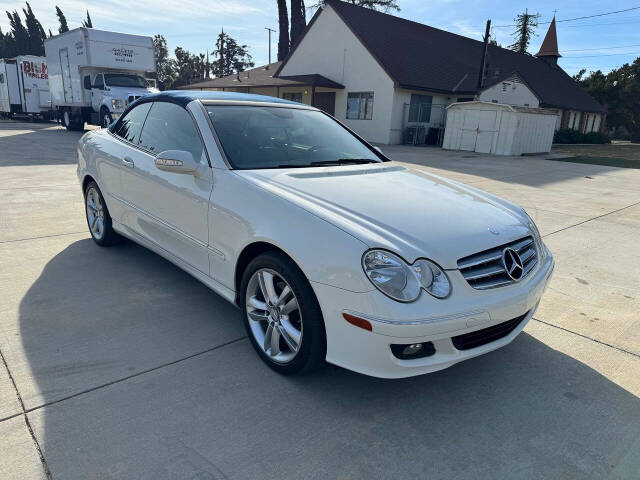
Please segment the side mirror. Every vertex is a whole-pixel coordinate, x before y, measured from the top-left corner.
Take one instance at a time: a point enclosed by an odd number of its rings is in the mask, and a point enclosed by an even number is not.
[[[83,83],[84,81],[84,89],[89,90],[91,90],[92,87],[91,84],[90,76],[89,75],[85,75],[84,78]]]
[[[167,150],[162,152],[156,157],[155,162],[156,168],[165,171],[184,174],[194,174],[198,171],[199,163],[197,163],[190,152],[181,150]]]

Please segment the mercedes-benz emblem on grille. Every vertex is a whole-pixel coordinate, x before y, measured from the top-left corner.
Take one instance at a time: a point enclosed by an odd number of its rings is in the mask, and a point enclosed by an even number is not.
[[[523,264],[521,258],[515,250],[511,248],[505,248],[502,255],[502,260],[505,270],[507,274],[512,280],[516,281],[520,280],[523,274]]]

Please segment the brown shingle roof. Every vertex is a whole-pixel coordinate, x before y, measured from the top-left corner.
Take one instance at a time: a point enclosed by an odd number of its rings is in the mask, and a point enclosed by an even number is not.
[[[477,83],[483,46],[482,42],[415,22],[336,0],[326,0],[327,5],[333,8],[395,82],[400,87],[420,89],[448,93],[476,93]],[[490,45],[488,49],[487,68],[487,84],[508,74],[518,73],[539,98],[543,107],[555,107],[597,112],[603,111],[603,107],[559,67],[555,67],[533,56]]]
[[[241,72],[239,75],[234,74],[223,77],[207,80],[180,87],[180,89],[226,88],[253,87],[301,86],[309,86],[313,85],[323,87],[341,89],[345,87],[319,74],[301,75],[282,77],[277,77],[273,76],[280,66],[282,62],[275,62],[268,65],[258,67]]]

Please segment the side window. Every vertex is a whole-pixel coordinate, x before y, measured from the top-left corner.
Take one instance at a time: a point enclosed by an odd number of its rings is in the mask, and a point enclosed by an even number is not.
[[[195,160],[203,164],[207,164],[201,140],[194,121],[185,109],[172,103],[164,102],[155,102],[150,111],[140,138],[139,145],[155,154],[168,150],[181,150],[190,152]]]
[[[135,107],[124,116],[120,121],[114,134],[132,143],[137,144],[140,136],[140,132],[151,107],[151,102],[145,103]]]
[[[104,90],[104,82],[102,74],[98,74],[95,79],[95,81],[93,87],[101,90]]]

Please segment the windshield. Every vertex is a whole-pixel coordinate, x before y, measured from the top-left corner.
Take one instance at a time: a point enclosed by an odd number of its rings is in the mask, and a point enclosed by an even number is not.
[[[146,80],[142,77],[137,75],[131,74],[104,74],[105,82],[107,86],[121,87],[125,87],[146,88],[147,84]]]
[[[281,107],[243,106],[225,105],[223,106],[207,106],[207,111],[230,164],[234,169],[252,169],[285,168],[361,163],[382,162],[381,158],[365,144],[330,117],[318,111]]]

